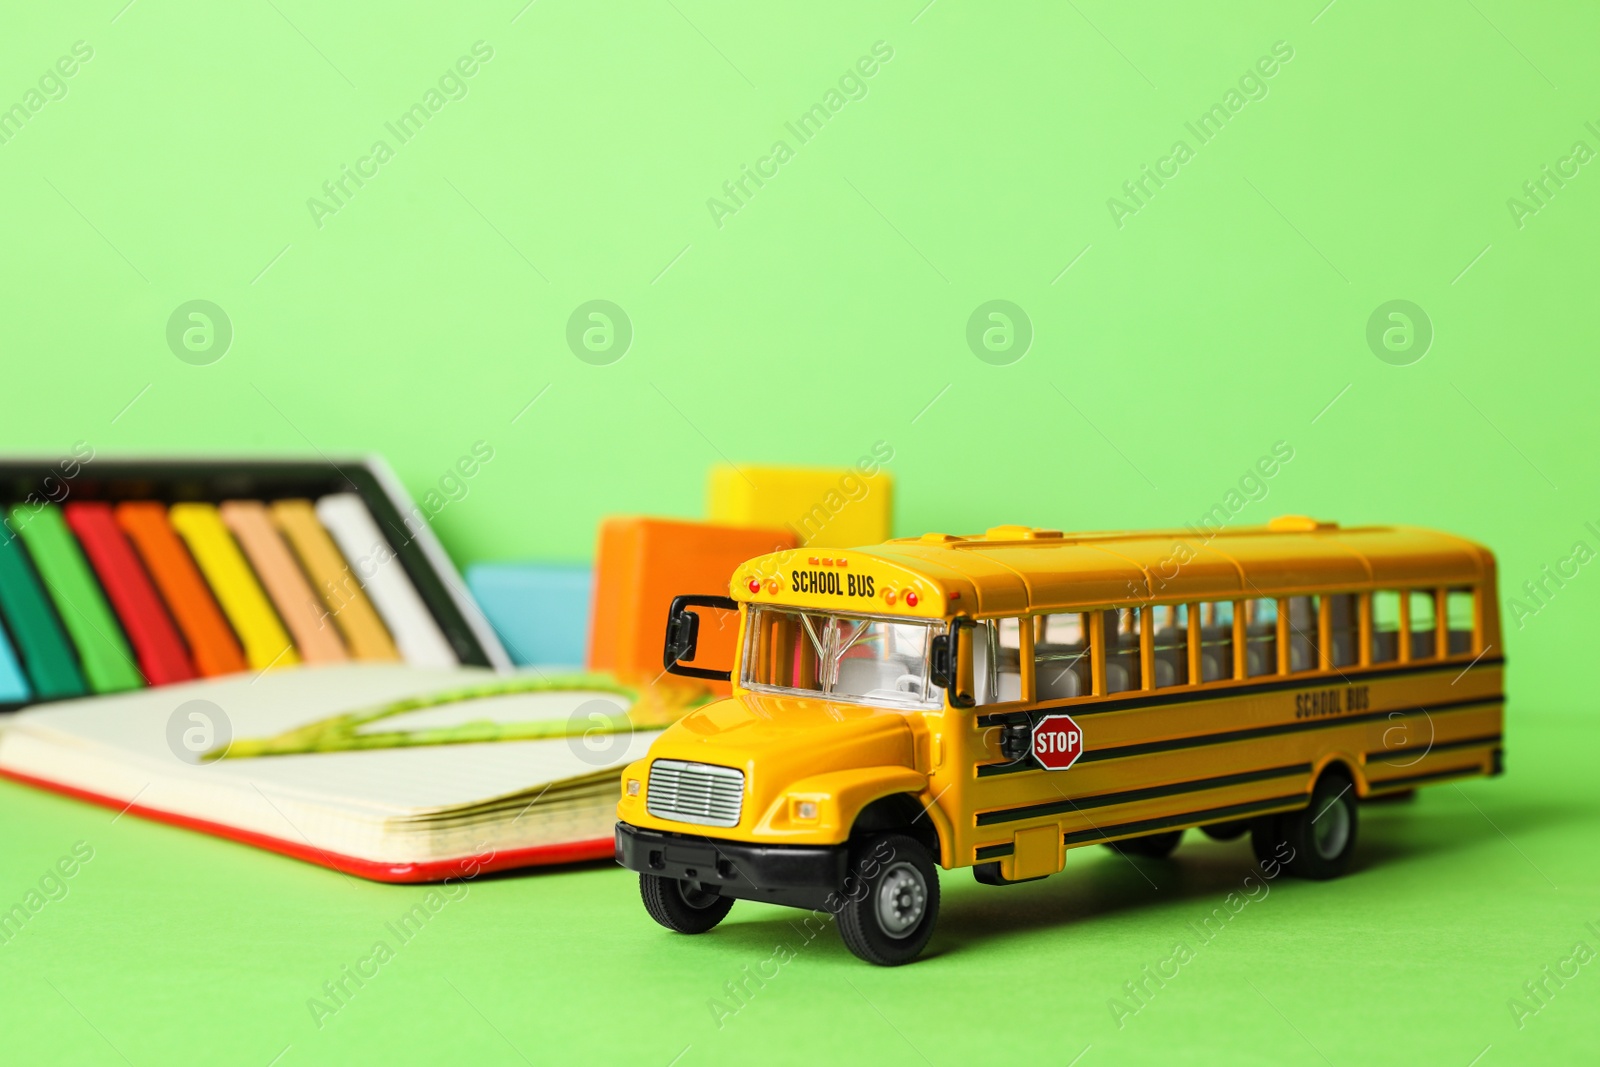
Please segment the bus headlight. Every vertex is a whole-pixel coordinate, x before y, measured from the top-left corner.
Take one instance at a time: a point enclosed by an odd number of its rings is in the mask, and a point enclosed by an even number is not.
[[[639,779],[629,778],[626,782],[626,795],[632,797],[636,797],[640,794],[641,788],[641,783]]]
[[[818,816],[818,806],[815,800],[796,800],[793,806],[794,818],[799,821],[815,821]]]

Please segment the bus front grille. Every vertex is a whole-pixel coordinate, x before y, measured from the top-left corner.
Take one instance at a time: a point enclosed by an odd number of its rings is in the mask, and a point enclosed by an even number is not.
[[[701,825],[728,827],[737,825],[741,817],[744,774],[738,769],[707,764],[668,759],[656,759],[650,767],[646,798],[647,811],[658,818]]]

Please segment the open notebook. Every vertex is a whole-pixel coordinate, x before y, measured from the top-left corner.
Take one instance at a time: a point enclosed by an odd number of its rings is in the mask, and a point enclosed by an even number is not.
[[[702,697],[676,688],[638,692],[596,675],[502,674],[479,668],[427,669],[396,665],[348,664],[239,676],[39,706],[16,714],[0,735],[0,774],[143,816],[224,836],[371,879],[399,882],[433,881],[516,867],[610,856],[620,768],[643,755],[659,728]]]

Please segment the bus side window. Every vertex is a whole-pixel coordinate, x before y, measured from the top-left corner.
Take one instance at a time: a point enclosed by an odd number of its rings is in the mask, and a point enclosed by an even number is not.
[[[1140,625],[1141,611],[1137,608],[1116,608],[1102,612],[1106,668],[1106,693],[1113,693],[1141,689],[1143,684],[1141,666]]]
[[[1034,644],[1036,699],[1040,701],[1087,696],[1092,692],[1091,662],[1088,647],[1088,616],[1081,613],[1063,613],[1036,617]]]
[[[1152,630],[1153,647],[1154,683],[1157,688],[1188,684],[1188,605],[1157,605],[1153,610],[1154,624]]]
[[[973,655],[974,699],[976,704],[983,705],[1019,701],[1022,697],[1020,638],[1020,622],[1016,617],[977,623],[972,636]]]
[[[1470,654],[1474,648],[1475,620],[1475,591],[1470,588],[1453,588],[1446,593],[1446,614],[1448,630],[1448,655]]]
[[[1375,664],[1393,662],[1399,658],[1400,603],[1401,595],[1394,591],[1378,591],[1371,594],[1371,646],[1370,663]]]
[[[1329,618],[1331,667],[1341,667],[1355,665],[1359,659],[1359,596],[1355,594],[1340,594],[1327,596]]]
[[[1438,655],[1436,608],[1436,597],[1433,590],[1413,590],[1408,593],[1410,609],[1410,657],[1412,661],[1433,658]]]
[[[1270,598],[1259,598],[1245,602],[1246,618],[1246,677],[1252,677],[1277,673],[1277,600]]]
[[[1289,671],[1293,673],[1319,669],[1320,604],[1318,596],[1299,596],[1288,598],[1289,648],[1290,654]]]
[[[1201,643],[1201,682],[1229,679],[1234,676],[1234,604],[1230,601],[1199,604]]]

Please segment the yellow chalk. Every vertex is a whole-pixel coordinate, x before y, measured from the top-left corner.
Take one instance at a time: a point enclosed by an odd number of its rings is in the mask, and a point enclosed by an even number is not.
[[[256,670],[295,665],[301,661],[261,586],[223,521],[216,506],[204,503],[180,503],[172,506],[169,515],[172,526],[184,540],[240,641],[250,668]]]

